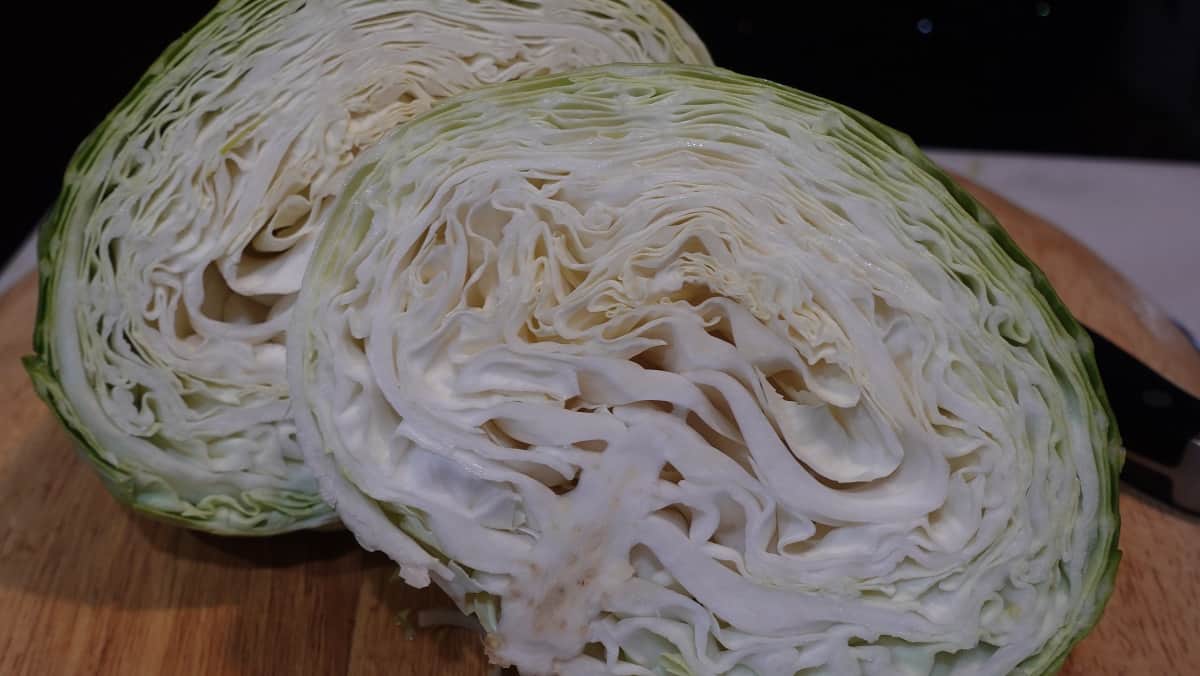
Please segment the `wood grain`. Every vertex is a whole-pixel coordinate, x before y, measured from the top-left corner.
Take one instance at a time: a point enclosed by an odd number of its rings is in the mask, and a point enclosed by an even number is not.
[[[390,582],[392,568],[384,557],[362,552],[348,533],[307,533],[268,539],[224,539],[181,530],[134,514],[112,500],[29,386],[18,359],[29,351],[36,287],[30,277],[0,301],[0,390],[9,418],[0,431],[0,497],[0,675],[113,674],[429,674],[484,674],[487,669],[477,639],[465,631],[426,632],[409,641],[392,620],[399,608],[450,605],[435,592],[418,592]]]
[[[85,674],[289,674],[442,674],[476,676],[487,672],[477,636],[462,630],[418,631],[410,641],[394,620],[399,610],[449,605],[436,591],[412,591],[391,580],[392,566],[380,555],[363,553],[346,533],[309,533],[262,540],[230,540],[195,534],[145,519],[117,505],[74,452],[53,417],[34,395],[17,359],[28,352],[36,288],[30,277],[0,301],[0,389],[8,418],[0,437],[0,675]],[[1062,672],[1072,676],[1195,674],[1200,654],[1200,523],[1129,494],[1121,495],[1123,561],[1114,597],[1096,630],[1076,648]],[[1141,297],[1094,256],[1044,222],[976,186],[971,186],[1046,270],[1070,307],[1104,334],[1196,392],[1200,371],[1188,365],[1197,355],[1178,346],[1150,312],[1131,310]]]

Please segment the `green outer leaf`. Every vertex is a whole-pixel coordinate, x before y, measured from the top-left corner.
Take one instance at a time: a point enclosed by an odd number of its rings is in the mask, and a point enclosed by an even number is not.
[[[1098,513],[1099,518],[1109,517],[1110,523],[1099,524],[1107,541],[1096,545],[1093,555],[1104,558],[1104,565],[1094,569],[1090,582],[1094,603],[1079,610],[1081,614],[1072,625],[1079,628],[1074,633],[1056,636],[1054,642],[1021,665],[1016,673],[1029,674],[1053,674],[1059,671],[1074,646],[1086,636],[1099,620],[1115,586],[1115,578],[1121,555],[1119,544],[1120,519],[1119,508],[1120,471],[1124,463],[1124,452],[1114,413],[1100,377],[1092,340],[1053,288],[1045,274],[1003,228],[995,216],[923,153],[910,137],[858,111],[820,97],[803,94],[837,109],[867,129],[894,150],[939,182],[955,200],[993,239],[1010,259],[1030,274],[1047,321],[1055,320],[1059,329],[1072,338],[1078,347],[1074,357],[1078,370],[1087,376],[1082,393],[1094,397],[1104,415],[1107,433],[1104,445],[1095,448],[1098,469],[1109,468],[1107,483],[1101,475],[1101,489],[1105,491]],[[730,79],[741,83],[756,82],[786,96],[795,96],[795,90],[766,80],[731,74],[715,69],[708,69],[720,74],[716,79]],[[703,76],[706,69],[683,66],[678,69]]]
[[[1119,511],[1119,489],[1121,469],[1124,463],[1124,451],[1113,411],[1101,379],[1091,338],[1065,305],[1045,274],[1021,248],[993,215],[922,152],[909,136],[893,129],[858,111],[830,102],[887,143],[890,147],[940,182],[953,197],[997,243],[1011,259],[1030,273],[1048,318],[1056,319],[1060,328],[1073,338],[1079,348],[1076,355],[1077,364],[1087,377],[1086,391],[1097,399],[1107,421],[1107,437],[1105,447],[1097,448],[1098,466],[1110,468],[1109,481],[1100,485],[1107,491],[1107,502],[1101,506],[1100,515],[1112,517],[1107,546],[1098,546],[1097,551],[1107,549],[1106,564],[1096,571],[1091,581],[1095,602],[1085,609],[1076,624],[1081,629],[1073,635],[1056,637],[1057,641],[1021,666],[1019,674],[1053,674],[1059,671],[1074,646],[1086,636],[1099,620],[1115,585],[1115,578],[1121,555],[1119,547],[1120,516]]]
[[[81,425],[78,414],[60,386],[51,336],[50,306],[60,274],[69,263],[60,256],[72,213],[79,208],[76,179],[94,169],[103,149],[123,132],[122,117],[137,106],[163,76],[183,61],[208,28],[225,19],[254,22],[285,4],[278,0],[224,0],[181,37],[172,43],[78,148],[66,170],[62,190],[38,235],[38,303],[33,339],[34,354],[22,359],[38,395],[52,410],[73,439],[80,455],[95,468],[108,491],[119,501],[156,520],[223,535],[260,536],[335,524],[337,515],[317,496],[294,491],[247,491],[238,496],[212,495],[194,503],[182,498],[167,481],[125,461],[119,466],[108,459],[95,438]]]
[[[1098,469],[1109,468],[1108,482],[1101,481],[1101,489],[1106,491],[1098,514],[1100,518],[1109,517],[1110,523],[1100,523],[1107,542],[1097,544],[1094,556],[1104,556],[1104,566],[1095,568],[1090,583],[1094,603],[1080,610],[1081,614],[1073,624],[1078,630],[1070,634],[1056,636],[1054,642],[1021,665],[1016,673],[1053,675],[1060,670],[1073,647],[1086,636],[1099,620],[1115,586],[1115,578],[1121,555],[1119,544],[1120,521],[1119,504],[1120,473],[1124,463],[1124,452],[1114,413],[1100,376],[1092,340],[1086,331],[1070,312],[1041,269],[1021,248],[990,212],[921,151],[911,137],[886,125],[863,113],[821,97],[805,94],[809,98],[820,101],[835,108],[867,129],[891,148],[939,182],[962,208],[988,233],[1010,259],[1030,274],[1047,320],[1056,320],[1058,328],[1071,337],[1078,347],[1075,357],[1076,366],[1088,377],[1082,392],[1094,397],[1104,416],[1107,430],[1106,443],[1095,449]],[[733,75],[732,79],[745,83],[756,82],[786,96],[794,94],[796,90],[762,79]],[[679,70],[704,71],[698,68],[683,67]]]

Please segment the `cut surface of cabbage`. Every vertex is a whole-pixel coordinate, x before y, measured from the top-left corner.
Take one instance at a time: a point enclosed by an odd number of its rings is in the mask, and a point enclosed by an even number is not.
[[[161,57],[127,98],[81,147],[68,171],[61,199],[41,236],[41,304],[33,358],[26,361],[33,380],[115,494],[142,511],[198,529],[229,534],[266,534],[326,524],[334,519],[301,459],[290,417],[285,375],[284,334],[305,265],[353,158],[395,127],[441,99],[473,87],[611,62],[673,61],[708,63],[709,56],[690,28],[659,0],[249,0],[223,3]]]
[[[325,494],[364,546],[388,553],[410,585],[438,584],[486,627],[489,657],[529,674],[1005,674],[1050,672],[1096,620],[1110,592],[1117,559],[1116,477],[1122,456],[1087,339],[1036,269],[986,213],[900,134],[844,107],[789,89],[710,67],[612,66],[476,90],[421,116],[360,157],[307,272],[289,335],[289,371],[302,446]]]

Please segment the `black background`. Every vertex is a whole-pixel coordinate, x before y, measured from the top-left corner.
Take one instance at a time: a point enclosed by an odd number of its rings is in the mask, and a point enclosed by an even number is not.
[[[923,146],[1200,160],[1200,0],[948,0],[939,2],[804,0],[674,0],[671,4],[696,28],[721,66],[782,82],[846,103],[909,133]],[[0,230],[0,261],[19,245],[57,193],[65,165],[77,145],[129,89],[158,54],[213,6],[210,0],[160,0],[156,2],[41,3],[8,18],[5,52],[9,143],[6,163],[17,180],[8,182],[9,225]]]

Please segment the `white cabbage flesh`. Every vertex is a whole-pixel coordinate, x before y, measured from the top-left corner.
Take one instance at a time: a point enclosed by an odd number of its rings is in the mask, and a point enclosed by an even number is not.
[[[527,674],[1033,674],[1053,669],[1096,618],[1109,593],[1116,560],[1115,480],[1120,453],[1086,339],[1037,271],[988,216],[902,136],[856,113],[792,90],[711,68],[648,65],[605,68],[476,90],[413,121],[361,157],[308,271],[289,335],[289,369],[302,445],[326,495],[364,546],[386,552],[413,586],[436,582],[486,626],[488,655]]]
[[[607,63],[673,61],[708,63],[708,55],[690,28],[659,0],[250,0],[224,3],[166,53],[127,99],[79,150],[42,243],[42,306],[30,374],[115,493],[141,510],[197,528],[222,533],[264,534],[324,524],[335,519],[302,461],[290,416],[285,374],[285,328],[310,253],[354,157],[399,124],[430,108],[437,100],[481,85]]]

